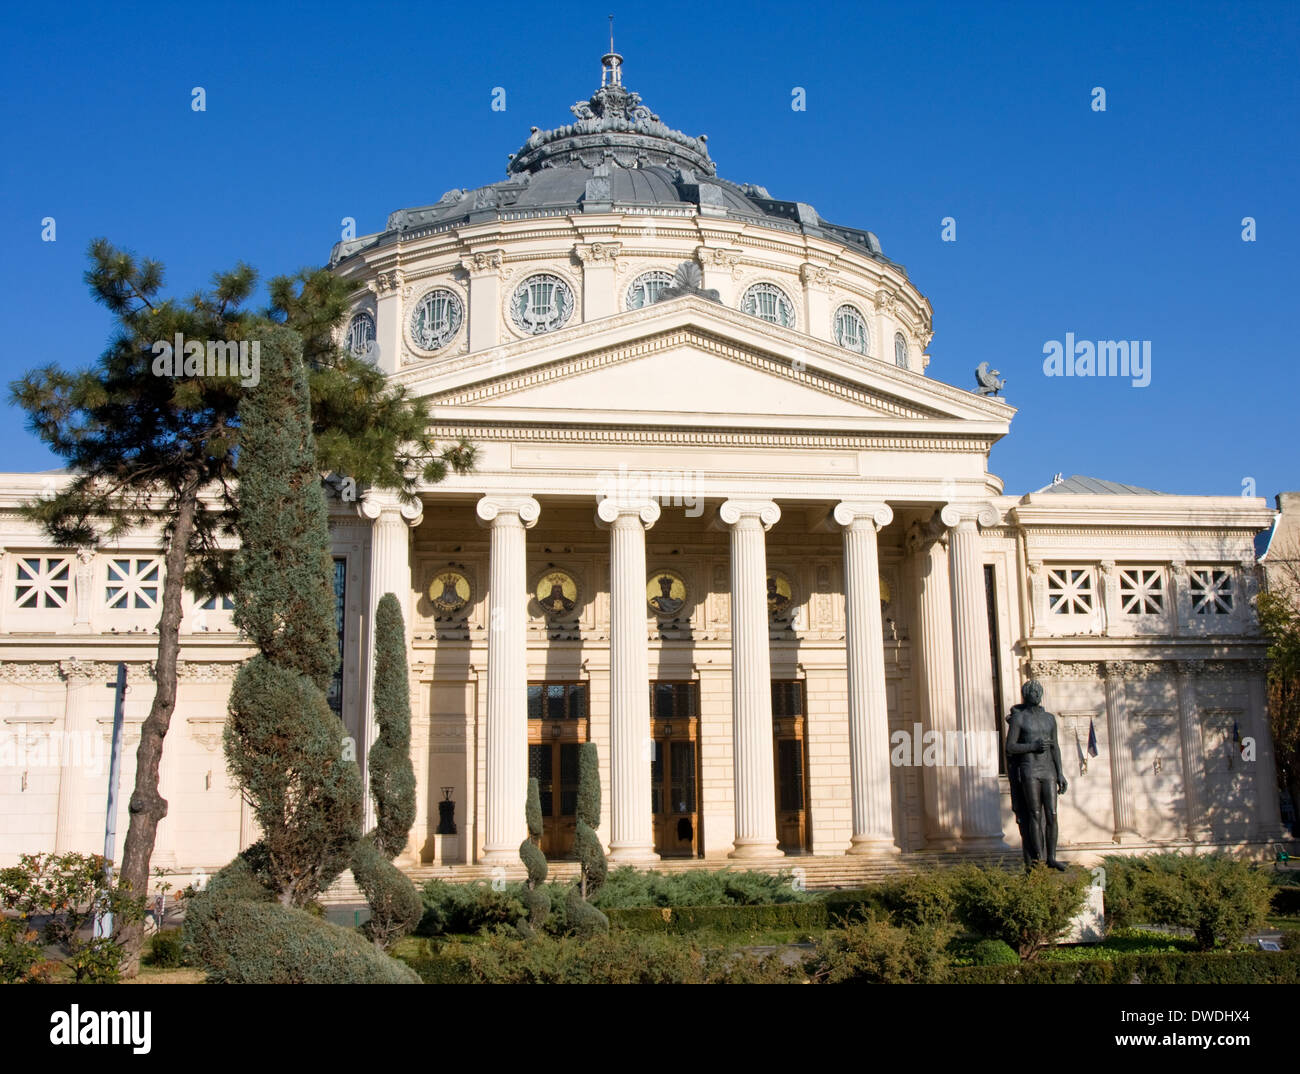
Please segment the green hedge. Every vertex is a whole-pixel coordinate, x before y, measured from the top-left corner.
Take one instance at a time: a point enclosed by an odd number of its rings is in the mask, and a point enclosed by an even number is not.
[[[1067,962],[1035,961],[1018,964],[956,967],[950,971],[949,983],[974,984],[1263,984],[1300,984],[1300,951],[1279,953],[1256,951],[1224,952],[1157,953],[1125,955],[1106,961]]]
[[[822,930],[829,926],[827,906],[820,902],[755,905],[695,906],[679,907],[615,907],[605,911],[612,927],[637,932],[654,932],[680,934],[707,929],[741,932],[775,928],[779,929]]]

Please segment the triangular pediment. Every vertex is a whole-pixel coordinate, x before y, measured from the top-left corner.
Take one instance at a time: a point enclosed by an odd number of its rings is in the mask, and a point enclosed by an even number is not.
[[[987,400],[881,362],[849,355],[831,344],[759,322],[743,314],[701,300],[685,299],[648,310],[632,311],[444,363],[412,367],[397,376],[414,394],[427,397],[439,413],[496,413],[516,421],[551,420],[629,424],[706,425],[710,424],[852,426],[887,424],[949,425],[954,422],[1004,428],[1013,410],[1000,401]]]

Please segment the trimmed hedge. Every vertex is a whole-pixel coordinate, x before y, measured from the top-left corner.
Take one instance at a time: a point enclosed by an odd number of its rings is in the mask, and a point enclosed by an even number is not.
[[[780,929],[823,930],[831,924],[826,904],[821,902],[741,905],[670,907],[616,907],[605,910],[612,927],[630,931],[681,934],[707,929],[742,932],[773,928]]]
[[[949,982],[963,984],[1194,984],[1300,984],[1300,951],[1272,952],[1271,951],[1159,953],[1122,955],[1111,960],[1074,962],[1033,961],[1018,964],[956,967],[950,971]]]

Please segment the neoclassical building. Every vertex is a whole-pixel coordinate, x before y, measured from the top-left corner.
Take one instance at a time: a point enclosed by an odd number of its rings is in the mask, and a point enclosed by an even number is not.
[[[547,853],[562,859],[572,848],[579,745],[598,743],[604,792],[601,834],[615,863],[682,857],[749,862],[800,854],[877,857],[1018,847],[1000,743],[1025,677],[1039,677],[1059,722],[1069,792],[1061,801],[1063,842],[1078,859],[1120,848],[1255,846],[1281,837],[1259,636],[1252,615],[1255,539],[1275,518],[1260,498],[1177,496],[1078,476],[1012,495],[989,470],[989,451],[1011,428],[1013,406],[929,375],[932,306],[871,232],[825,221],[812,206],[719,178],[705,139],[672,130],[623,86],[621,56],[602,60],[601,86],[564,127],[532,130],[500,181],[391,214],[384,232],[336,244],[329,264],[356,287],[346,342],[430,405],[436,436],[478,446],[477,470],[423,489],[417,508],[380,493],[351,497],[344,478],[331,505],[342,660],[331,697],[349,734],[364,745],[374,733],[369,694],[372,608],[385,591],[399,595],[408,625],[419,809],[406,864],[514,865],[523,835],[526,779],[540,780]],[[124,660],[130,679],[123,786],[134,780],[134,728],[148,710],[162,565],[154,533],[95,550],[54,548],[14,510],[61,475],[5,474],[0,489],[0,728],[10,753],[0,756],[0,861],[31,850],[100,848],[108,759],[94,760],[112,718],[112,669]],[[160,828],[156,864],[181,871],[222,865],[256,835],[225,770],[220,736],[231,679],[248,651],[232,628],[228,602],[187,607],[179,699],[162,772],[171,812]]]

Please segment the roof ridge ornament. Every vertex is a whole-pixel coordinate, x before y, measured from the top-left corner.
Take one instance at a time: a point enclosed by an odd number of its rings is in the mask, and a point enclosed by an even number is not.
[[[642,102],[641,95],[624,87],[622,77],[623,56],[613,50],[611,23],[611,51],[603,56],[601,85],[589,99],[569,106],[577,121],[548,131],[532,127],[528,139],[508,163],[508,174],[529,173],[552,167],[593,167],[605,161],[626,169],[659,166],[690,168],[707,177],[716,176],[716,168],[708,153],[706,136],[692,137],[669,127]]]

